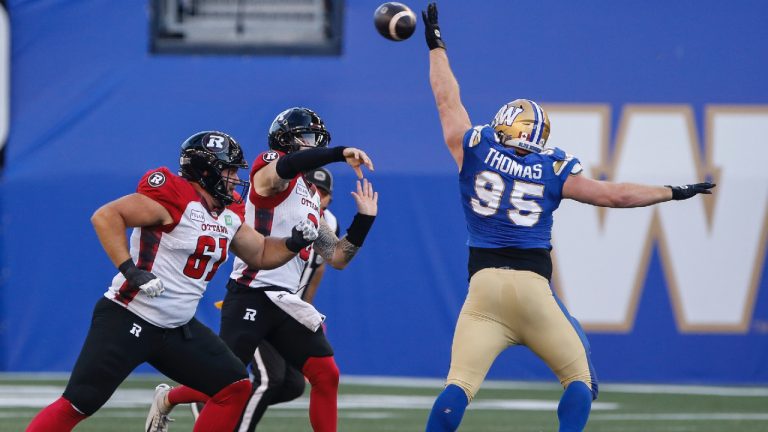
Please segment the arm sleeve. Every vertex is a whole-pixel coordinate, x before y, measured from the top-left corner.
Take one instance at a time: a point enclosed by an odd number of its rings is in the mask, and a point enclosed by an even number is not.
[[[277,163],[276,170],[279,177],[286,180],[292,179],[301,173],[313,170],[332,162],[339,162],[345,160],[343,153],[346,147],[332,147],[330,148],[316,148],[299,151],[288,154],[279,158]]]

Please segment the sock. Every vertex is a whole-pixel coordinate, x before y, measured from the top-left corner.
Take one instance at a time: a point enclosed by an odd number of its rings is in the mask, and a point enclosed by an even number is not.
[[[168,400],[171,405],[175,405],[185,403],[201,402],[205,403],[209,400],[209,396],[203,393],[186,386],[181,385],[171,389],[168,394]]]
[[[337,402],[339,375],[339,371],[333,357],[312,357],[308,359],[302,369],[302,373],[306,376],[311,385],[309,414],[312,427],[314,432],[337,432]]]
[[[194,426],[193,432],[214,432],[231,431],[235,429],[242,413],[245,405],[250,395],[251,385],[249,379],[243,379],[229,385],[211,397],[200,414]]]
[[[591,404],[593,399],[591,391],[587,384],[581,381],[574,381],[568,385],[560,400],[558,408],[558,417],[560,425],[559,432],[579,432],[583,431],[588,419],[591,408]]]
[[[429,416],[426,429],[427,432],[449,432],[456,431],[462,419],[469,402],[466,393],[459,386],[449,383],[436,399]]]
[[[84,414],[80,412],[67,400],[61,397],[55,401],[37,414],[30,423],[25,432],[69,432],[81,421],[88,417]]]

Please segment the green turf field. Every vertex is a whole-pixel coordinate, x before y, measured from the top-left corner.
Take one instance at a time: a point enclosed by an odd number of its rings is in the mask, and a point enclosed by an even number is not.
[[[685,432],[690,431],[713,432],[749,432],[768,431],[768,388],[655,386],[637,386],[604,384],[600,399],[594,406],[587,430],[593,432]],[[439,391],[439,382],[427,380],[383,380],[343,377],[340,392],[339,430],[344,432],[422,431],[433,398]],[[555,384],[488,382],[466,413],[460,430],[482,432],[507,431],[525,432],[556,431],[557,425],[555,412],[560,390]],[[64,379],[0,375],[0,432],[23,431],[28,421],[43,405],[58,396],[65,383]],[[80,424],[76,431],[138,432],[142,430],[154,387],[162,378],[152,376],[137,376],[124,383],[108,404],[94,416]],[[261,432],[310,431],[307,414],[307,395],[296,401],[271,408],[259,428]],[[174,411],[171,432],[192,431],[192,416],[187,406],[180,406]]]

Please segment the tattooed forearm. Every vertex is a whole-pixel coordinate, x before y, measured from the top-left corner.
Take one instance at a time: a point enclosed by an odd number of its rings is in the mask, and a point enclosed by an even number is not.
[[[344,237],[339,241],[338,245],[341,249],[345,263],[350,262],[355,255],[359,249],[359,247],[352,244]]]
[[[323,218],[321,220],[318,232],[318,238],[314,241],[313,247],[318,254],[325,260],[331,262],[333,257],[336,246],[339,240]]]
[[[348,241],[346,237],[339,239],[326,223],[324,219],[321,220],[318,232],[318,236],[313,245],[316,252],[335,268],[343,268],[349,263],[356,254],[359,248]]]

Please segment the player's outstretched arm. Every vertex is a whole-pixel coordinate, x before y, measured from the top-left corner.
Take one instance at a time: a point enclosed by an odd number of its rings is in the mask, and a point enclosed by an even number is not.
[[[430,51],[429,55],[430,63],[430,83],[435,99],[443,131],[444,139],[449,151],[461,170],[463,158],[462,139],[465,132],[472,127],[468,114],[461,101],[458,83],[450,67],[447,54],[438,23],[438,13],[436,3],[430,3],[426,12],[422,10],[422,16],[425,26],[425,38]]]
[[[717,185],[710,183],[700,183],[682,186],[656,186],[628,183],[618,183],[594,180],[580,175],[570,175],[563,187],[563,197],[573,199],[580,202],[605,207],[619,208],[642,207],[672,200],[681,200],[690,198],[698,194],[711,194],[711,189]]]
[[[344,237],[339,239],[322,218],[321,221],[318,237],[314,244],[315,249],[325,260],[328,264],[337,269],[343,269],[352,259],[362,245],[373,223],[377,213],[378,193],[373,190],[373,185],[365,178],[363,182],[357,181],[357,190],[352,193],[357,205],[358,211]]]
[[[311,221],[305,220],[293,227],[291,238],[265,237],[246,224],[240,226],[232,241],[231,249],[234,254],[239,257],[250,267],[256,269],[273,269],[281,266],[293,258],[297,253],[311,244],[317,237],[318,233],[317,229]]]

